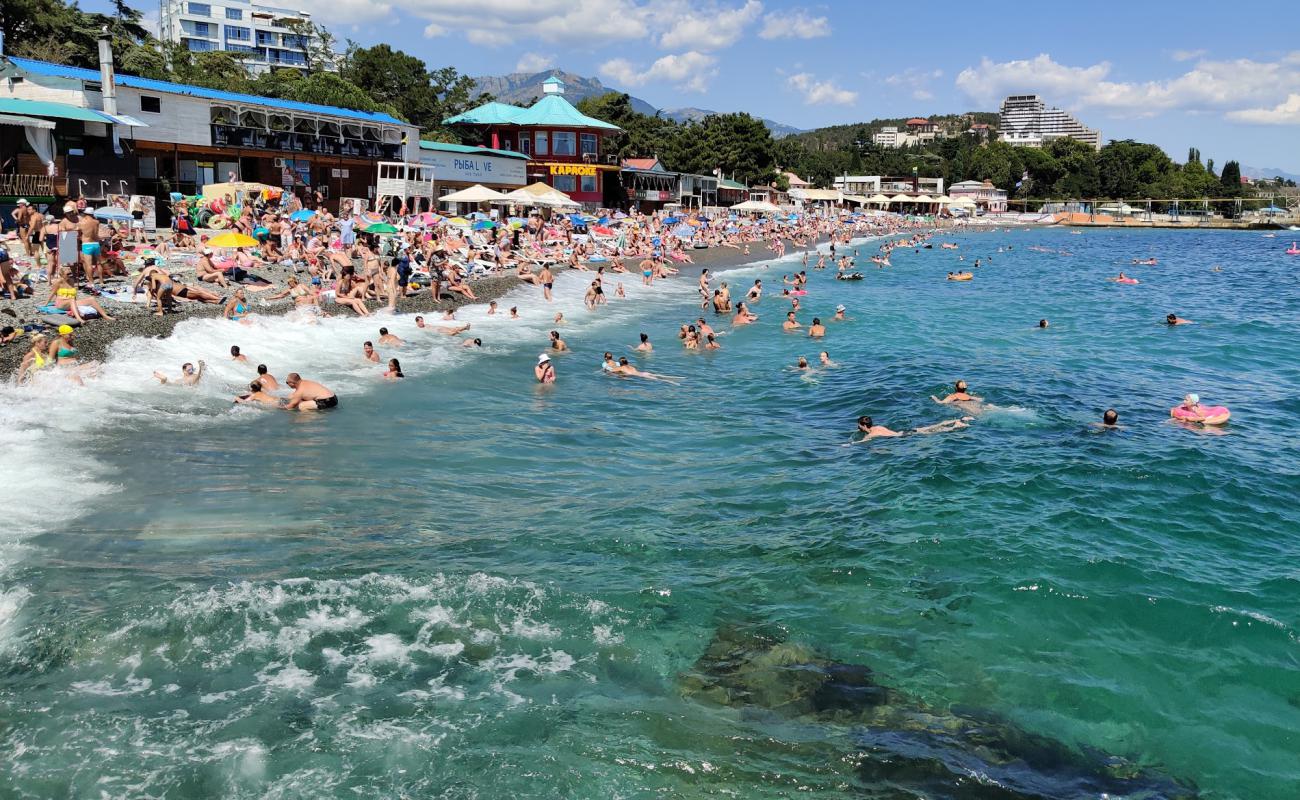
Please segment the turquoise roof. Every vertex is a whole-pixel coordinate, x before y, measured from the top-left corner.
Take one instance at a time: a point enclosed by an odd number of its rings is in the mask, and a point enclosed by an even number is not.
[[[445,119],[443,124],[498,125],[513,125],[531,127],[555,127],[586,128],[615,131],[621,130],[618,126],[584,115],[560,95],[553,94],[544,97],[528,109],[497,102],[487,103],[458,115]]]
[[[490,125],[515,124],[515,119],[521,114],[525,112],[524,108],[499,102],[489,102],[444,120],[444,124],[467,124]]]
[[[548,95],[518,115],[512,124],[523,126],[542,126],[592,128],[616,131],[622,130],[614,125],[583,114],[560,95]]]
[[[491,155],[528,160],[529,156],[525,154],[513,151],[458,144],[420,140],[420,149],[427,150],[470,154]]]

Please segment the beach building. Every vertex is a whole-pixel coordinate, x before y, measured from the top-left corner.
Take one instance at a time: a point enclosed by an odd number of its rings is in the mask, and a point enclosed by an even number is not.
[[[867,176],[842,175],[834,177],[831,187],[845,195],[869,196],[880,194],[892,195],[901,194],[912,196],[921,195],[939,196],[943,194],[944,184],[943,178],[916,177]]]
[[[543,83],[544,96],[527,108],[492,101],[447,119],[443,123],[466,130],[475,143],[494,149],[515,151],[527,155],[527,182],[544,182],[587,207],[620,205],[618,174],[621,170],[619,158],[604,151],[604,139],[622,131],[617,126],[582,114],[564,97],[565,87],[560,79],[553,76]]]
[[[979,210],[986,213],[1002,213],[1007,211],[1008,205],[1008,195],[1006,191],[995,187],[989,180],[981,181],[969,180],[952,184],[947,194],[955,201],[965,199],[972,201]]]
[[[205,185],[236,180],[278,186],[306,198],[318,193],[330,208],[337,208],[338,197],[374,199],[375,166],[380,162],[421,163],[417,128],[390,115],[274,99],[115,74],[106,38],[101,40],[101,69],[97,71],[14,57],[0,59],[0,114],[18,118],[0,126],[0,160],[14,159],[17,174],[6,175],[0,193],[19,190],[32,201],[79,195],[98,201],[110,194],[136,194],[157,197],[159,214],[165,214],[170,193],[199,194]]]
[[[251,0],[219,0],[193,3],[189,0],[160,0],[159,39],[180,44],[192,51],[226,51],[239,56],[253,74],[280,68],[307,69],[311,53],[321,43],[309,41],[290,26],[295,22],[311,22],[311,14],[305,11],[265,4]],[[337,69],[336,61],[326,64],[312,64],[314,68]]]
[[[728,207],[745,201],[748,197],[748,187],[741,183],[720,177],[718,183],[718,206]]]
[[[666,170],[657,158],[627,158],[622,160],[621,180],[627,195],[629,205],[647,213],[661,209],[669,204],[680,202],[680,174]]]
[[[897,126],[884,126],[872,136],[873,143],[881,147],[893,149],[903,146],[902,141],[907,135],[901,132]]]
[[[434,197],[440,197],[478,184],[505,193],[526,186],[528,155],[514,151],[440,142],[420,141],[420,163],[432,169],[431,178],[435,185]]]
[[[1101,146],[1101,132],[1085,126],[1069,113],[1058,108],[1049,108],[1038,95],[1012,95],[1003,100],[1000,112],[999,139],[1015,146],[1042,147],[1055,139],[1070,138],[1085,142],[1098,150]]]

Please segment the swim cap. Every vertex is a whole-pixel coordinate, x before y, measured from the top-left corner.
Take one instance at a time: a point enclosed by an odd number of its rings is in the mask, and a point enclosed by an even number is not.
[[[1195,405],[1199,403],[1199,396],[1194,393],[1188,393],[1185,398],[1185,402],[1191,405]]]
[[[74,329],[70,325],[64,324],[58,327],[57,331],[59,335],[67,335],[73,333]]]

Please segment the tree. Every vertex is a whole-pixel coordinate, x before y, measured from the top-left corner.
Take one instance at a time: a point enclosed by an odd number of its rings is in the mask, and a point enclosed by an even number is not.
[[[1240,166],[1237,161],[1228,161],[1224,165],[1220,179],[1220,183],[1222,187],[1221,196],[1226,197],[1240,197],[1243,193]]]
[[[327,71],[336,70],[339,56],[335,51],[337,41],[331,32],[309,20],[293,17],[278,20],[279,24],[288,29],[296,36],[303,48],[305,61],[304,66],[305,72],[309,74],[323,70]]]
[[[421,58],[394,49],[387,43],[368,48],[349,48],[342,76],[363,90],[378,104],[395,109],[398,116],[434,136],[456,139],[458,134],[442,126],[443,119],[462,112],[473,104],[485,101],[486,95],[473,96],[473,80],[449,66],[430,72]]]

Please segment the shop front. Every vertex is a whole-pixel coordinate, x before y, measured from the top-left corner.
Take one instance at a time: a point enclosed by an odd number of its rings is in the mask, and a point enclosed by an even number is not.
[[[436,196],[441,197],[477,184],[506,193],[524,186],[528,181],[528,156],[513,151],[438,142],[420,141],[421,164],[432,168]]]
[[[607,173],[618,173],[620,168],[612,165],[532,161],[528,165],[528,175],[530,182],[541,181],[572,198],[576,202],[586,207],[595,208],[603,205],[604,181],[610,178]]]

